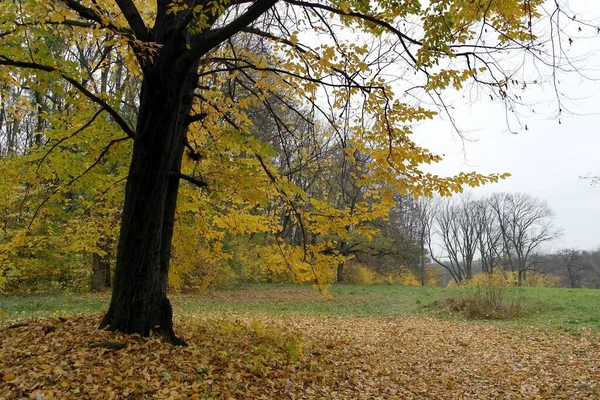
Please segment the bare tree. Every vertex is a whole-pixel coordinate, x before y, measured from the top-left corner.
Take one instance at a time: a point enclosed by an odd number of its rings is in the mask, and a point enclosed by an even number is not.
[[[469,193],[457,199],[449,198],[442,202],[436,213],[434,233],[439,240],[448,262],[441,261],[439,257],[433,257],[434,261],[448,270],[454,280],[458,283],[472,278],[473,272],[473,263],[479,247],[481,231],[477,214],[478,206]]]
[[[572,288],[581,288],[583,281],[583,273],[586,269],[585,259],[581,251],[570,248],[566,248],[558,251],[557,254],[568,284]]]
[[[588,252],[584,252],[585,257],[586,261],[586,268],[584,272],[583,286],[593,288],[600,288],[600,248],[599,250]]]
[[[492,196],[489,200],[489,204],[495,215],[502,239],[502,254],[506,261],[510,270],[518,273],[518,280],[519,286],[525,281],[528,271],[535,270],[535,264],[532,256],[544,244],[552,241],[559,237],[561,232],[552,224],[553,212],[545,201],[524,193],[500,193]]]
[[[420,253],[419,274],[421,285],[425,286],[425,267],[427,251],[430,247],[431,232],[434,220],[438,199],[431,197],[422,197],[413,202],[413,213],[414,218],[416,239],[420,247]],[[431,255],[431,250],[428,251]]]
[[[480,257],[481,267],[482,272],[490,274],[494,274],[494,268],[499,262],[501,251],[501,232],[498,226],[496,215],[491,208],[488,199],[480,199],[474,201],[473,209],[476,228],[478,232],[477,236],[478,240],[478,249]]]

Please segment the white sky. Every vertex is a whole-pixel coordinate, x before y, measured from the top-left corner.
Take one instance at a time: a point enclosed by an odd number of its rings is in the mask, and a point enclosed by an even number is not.
[[[473,190],[476,195],[498,191],[509,192],[525,192],[546,200],[555,213],[555,224],[563,229],[563,237],[552,247],[571,247],[588,250],[600,248],[600,187],[592,187],[589,180],[579,179],[586,174],[600,175],[600,80],[584,80],[577,73],[560,76],[559,90],[570,100],[565,103],[573,114],[561,117],[561,125],[555,117],[556,103],[552,85],[546,84],[528,88],[523,97],[524,101],[533,107],[522,107],[519,113],[522,126],[515,124],[510,125],[518,134],[509,133],[504,113],[504,109],[498,100],[492,102],[488,95],[468,98],[454,103],[453,115],[467,140],[463,140],[454,132],[448,119],[438,118],[434,121],[424,123],[415,129],[417,143],[439,154],[445,154],[444,162],[428,170],[443,175],[449,175],[463,171],[475,171],[483,173],[508,172],[513,176],[498,184],[492,184]],[[586,55],[581,65],[589,77],[600,77],[600,35],[589,27],[584,33],[590,39],[582,40],[576,39],[571,46],[565,46],[568,54],[573,56]],[[578,20],[595,19],[600,16],[600,0],[569,0],[569,5],[577,14]]]

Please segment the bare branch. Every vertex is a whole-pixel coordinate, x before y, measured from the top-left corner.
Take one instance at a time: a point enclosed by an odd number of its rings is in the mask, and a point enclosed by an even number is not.
[[[179,172],[173,171],[171,171],[170,175],[177,178],[182,179],[200,188],[207,188],[208,186],[207,182],[204,181],[196,177],[190,176]]]
[[[346,12],[331,6],[299,0],[285,0],[286,3],[313,9],[320,9],[342,16],[352,17],[369,22],[384,28],[393,33],[397,36],[403,48],[414,63],[414,68],[418,64],[416,59],[410,51],[406,42],[421,46],[422,43],[403,33],[392,25],[373,16],[353,11]]]

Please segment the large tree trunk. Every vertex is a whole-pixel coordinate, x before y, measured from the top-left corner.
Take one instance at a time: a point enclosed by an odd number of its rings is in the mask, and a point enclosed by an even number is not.
[[[143,36],[148,35],[151,42],[158,44],[155,51],[140,47],[137,54],[143,73],[138,115],[131,163],[126,188],[120,235],[118,246],[111,304],[100,326],[127,333],[136,333],[146,336],[154,333],[166,336],[173,343],[182,343],[174,334],[172,324],[172,309],[166,294],[169,264],[180,173],[189,114],[198,77],[197,71],[202,56],[254,21],[275,4],[278,0],[263,0],[254,3],[234,21],[218,29],[205,29],[200,36],[194,36],[186,26],[191,21],[186,19],[194,14],[182,14],[167,12],[167,2],[158,2],[157,16],[153,28],[146,32],[143,28],[138,29]],[[220,13],[213,13],[212,20],[204,21],[210,26],[220,18]]]
[[[136,333],[147,336],[153,333],[165,336],[174,344],[183,343],[175,336],[172,325],[172,308],[167,296],[167,281],[179,180],[185,137],[187,130],[186,119],[190,111],[196,75],[189,73],[195,66],[184,68],[168,60],[176,60],[176,51],[165,46],[162,50],[169,53],[157,61],[153,70],[145,71],[140,98],[140,106],[132,159],[128,176],[117,256],[113,289],[110,307],[100,326],[127,333]]]

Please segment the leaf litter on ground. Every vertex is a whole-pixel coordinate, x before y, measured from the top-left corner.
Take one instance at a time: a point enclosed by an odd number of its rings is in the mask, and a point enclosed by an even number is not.
[[[584,330],[577,335],[545,330],[503,328],[489,324],[442,320],[431,317],[361,318],[235,313],[202,313],[189,315],[177,321],[176,331],[188,342],[188,347],[172,346],[158,338],[148,338],[96,330],[100,315],[84,316],[67,319],[32,319],[28,324],[0,331],[0,399],[7,399],[367,399],[527,399],[540,398],[591,399],[600,398],[600,348],[598,331]]]

